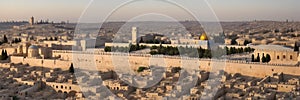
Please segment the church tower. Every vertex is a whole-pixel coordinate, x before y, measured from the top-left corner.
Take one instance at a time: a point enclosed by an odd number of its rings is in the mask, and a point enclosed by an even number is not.
[[[29,21],[29,24],[32,25],[34,24],[34,17],[32,16]]]
[[[132,27],[132,42],[131,40],[132,44],[136,44],[138,41],[137,39],[138,35],[137,37],[138,33],[138,27]]]

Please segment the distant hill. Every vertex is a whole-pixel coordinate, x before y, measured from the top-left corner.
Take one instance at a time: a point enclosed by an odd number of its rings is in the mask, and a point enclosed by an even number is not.
[[[3,30],[10,29],[14,26],[16,25],[16,26],[28,24],[28,22],[2,22],[4,23],[0,23],[0,30]]]

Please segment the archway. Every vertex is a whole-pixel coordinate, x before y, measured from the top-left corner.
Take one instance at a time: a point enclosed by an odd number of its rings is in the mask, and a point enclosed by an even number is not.
[[[75,97],[77,92],[72,90],[72,91],[69,92],[67,96],[70,97]]]
[[[58,90],[58,93],[62,93],[62,90]]]

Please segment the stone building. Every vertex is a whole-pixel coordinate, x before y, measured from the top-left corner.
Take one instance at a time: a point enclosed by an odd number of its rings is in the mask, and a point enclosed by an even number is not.
[[[240,39],[236,39],[237,44],[240,45],[245,45],[246,40],[242,38],[238,38]]]
[[[28,49],[28,57],[33,58],[38,58],[39,56],[39,50],[37,49],[40,49],[36,46],[35,45],[31,45]]]
[[[260,60],[263,56],[266,57],[266,55],[270,55],[271,60],[270,61],[269,63],[274,64],[285,64],[294,65],[298,63],[298,52],[293,50],[293,49],[277,45],[261,45],[257,46],[253,46],[251,47],[255,49],[254,54],[253,52],[255,59],[258,55],[260,58]]]
[[[205,34],[207,33],[202,33],[201,36],[200,35],[198,39],[184,39],[186,38],[179,39],[179,44],[186,45],[197,45],[202,48],[206,49],[210,48],[208,47],[209,45],[209,39],[207,35]]]
[[[225,45],[231,45],[232,43],[232,39],[226,38],[225,41]]]

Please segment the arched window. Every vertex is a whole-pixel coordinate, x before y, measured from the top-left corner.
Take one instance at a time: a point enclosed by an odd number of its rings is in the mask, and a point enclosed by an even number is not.
[[[283,59],[287,58],[285,57],[287,56],[283,55]]]
[[[63,85],[61,85],[61,89],[63,89]]]
[[[277,55],[277,59],[280,59],[279,55],[278,57]]]
[[[290,55],[290,59],[293,59],[292,55]]]

